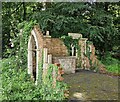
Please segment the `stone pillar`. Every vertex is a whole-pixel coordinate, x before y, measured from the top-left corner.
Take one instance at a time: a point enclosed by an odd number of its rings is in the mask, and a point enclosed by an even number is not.
[[[52,74],[53,80],[53,86],[55,89],[56,85],[56,71],[54,67],[53,70],[53,76]]]
[[[46,34],[46,36],[49,36],[49,31],[47,31]]]
[[[52,64],[52,55],[50,55],[52,54],[48,55],[48,64]]]
[[[89,52],[92,52],[92,48],[90,44],[89,47]]]
[[[28,49],[28,74],[32,74],[32,63],[33,65],[32,60],[32,50]]]
[[[43,51],[44,56],[42,57],[44,57],[43,60],[43,75],[48,66],[48,54],[47,56],[48,51],[47,53],[48,49],[46,48],[44,48]]]
[[[43,61],[43,72],[42,79],[43,77],[43,82],[45,82],[46,74],[47,74],[48,64],[48,54],[47,56],[48,52],[47,53],[48,49],[46,48],[43,49],[43,56],[44,54],[43,58],[44,56]]]
[[[39,63],[39,59],[40,49],[36,49],[36,59],[37,57],[36,66],[36,80],[35,85],[39,84],[38,83],[38,77],[40,73],[38,73],[39,71],[38,72],[39,68],[39,65],[38,67]]]
[[[84,42],[85,48],[85,55],[86,53],[86,47],[87,37]]]
[[[81,68],[84,69],[84,53],[83,46],[84,46],[82,41],[81,43]]]
[[[32,39],[30,35],[30,38],[28,42],[28,74],[32,74],[32,65],[33,67],[32,63],[33,65],[32,60]]]
[[[86,49],[86,44],[87,38],[82,38],[80,39],[81,51],[81,65],[82,69],[84,69],[86,65],[85,63],[86,63],[85,59]]]
[[[72,56],[74,56],[74,45],[71,45],[72,51]]]
[[[46,48],[44,48],[44,56],[43,63],[47,63],[48,61],[48,57],[47,59],[48,55],[47,56],[48,49]]]

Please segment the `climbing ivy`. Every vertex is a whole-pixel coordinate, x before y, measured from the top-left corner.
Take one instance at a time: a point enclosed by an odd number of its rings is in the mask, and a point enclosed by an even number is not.
[[[50,100],[61,100],[65,99],[64,92],[66,89],[67,91],[67,84],[63,83],[65,82],[60,82],[56,80],[56,85],[54,88],[53,83],[54,79],[53,81],[54,77],[53,79],[53,71],[54,69],[56,73],[56,77],[57,77],[58,67],[53,64],[49,64],[47,70],[46,69],[47,73],[44,78],[43,76],[41,83],[40,82],[41,88],[40,93],[44,93],[42,95],[43,100],[47,100],[45,99]],[[41,77],[43,74],[42,72]]]
[[[38,64],[38,79],[37,80],[38,84],[42,82],[42,78],[43,66],[43,49],[42,51],[42,57]]]
[[[91,54],[89,45],[94,44],[90,41],[87,41],[86,44],[86,55],[88,58],[90,62],[90,66],[92,66],[92,59],[91,61],[90,56]]]
[[[80,69],[81,65],[81,58],[80,60],[81,52],[81,47],[80,49],[81,45],[80,47],[79,42],[80,38],[76,39],[74,39],[70,36],[62,36],[61,38],[63,41],[68,50],[68,54],[69,56],[71,51],[70,48],[71,50],[71,45],[73,45],[77,50],[78,57],[77,58],[77,67],[79,67]]]
[[[69,56],[71,51],[70,48],[71,50],[71,45],[73,45],[76,49],[80,49],[79,48],[78,42],[80,38],[78,39],[74,39],[70,36],[62,36],[61,38],[63,41],[68,50],[68,54]]]
[[[20,40],[20,52],[17,54],[20,56],[18,56],[21,61],[20,62],[21,64],[26,66],[27,60],[27,52],[28,42],[29,36],[33,28],[33,27],[36,23],[36,21],[32,21],[32,20],[29,22],[25,21],[21,23],[18,25],[18,29],[22,29],[22,34]]]
[[[61,100],[65,98],[64,96],[64,92],[67,88],[67,85],[65,83],[56,81],[56,87],[53,87],[53,80],[52,73],[54,68],[57,74],[58,70],[58,67],[52,64],[48,66],[47,75],[46,73],[45,79],[42,78],[43,74],[43,50],[41,51],[42,53],[42,57],[40,61],[39,59],[38,68],[38,73],[37,86],[42,87],[38,90],[40,90],[40,93],[43,100]],[[20,44],[20,52],[19,56],[22,60],[22,64],[24,64],[26,68],[27,58],[27,49],[28,45],[29,33],[30,35],[32,28],[33,30],[33,27],[36,23],[36,21],[31,21],[29,22],[24,22],[19,25],[19,29],[20,29],[24,30],[22,32],[22,38]]]

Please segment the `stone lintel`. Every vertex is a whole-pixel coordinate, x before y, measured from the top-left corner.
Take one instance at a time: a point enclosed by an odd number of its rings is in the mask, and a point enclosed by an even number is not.
[[[74,39],[77,39],[82,38],[82,34],[76,33],[68,33],[68,36],[70,36]]]

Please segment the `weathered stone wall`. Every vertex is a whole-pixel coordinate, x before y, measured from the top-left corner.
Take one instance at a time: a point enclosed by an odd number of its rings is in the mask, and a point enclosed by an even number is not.
[[[39,59],[43,58],[42,57],[42,51],[45,47],[46,49],[47,47],[48,55],[52,55],[55,59],[53,59],[53,63],[61,63],[59,64],[63,65],[65,72],[74,72],[75,70],[76,65],[78,65],[79,68],[88,69],[90,69],[92,67],[98,62],[97,57],[95,54],[95,49],[94,45],[89,45],[91,49],[90,50],[90,56],[87,56],[86,52],[87,48],[86,49],[87,45],[86,43],[87,39],[88,38],[82,38],[82,35],[80,34],[75,33],[73,34],[74,33],[69,33],[68,35],[73,37],[73,39],[77,39],[80,38],[79,43],[78,41],[79,45],[79,50],[77,49],[76,57],[72,54],[73,55],[68,57],[68,50],[66,46],[65,46],[63,41],[61,39],[57,38],[51,38],[50,34],[49,36],[49,31],[46,32],[46,35],[43,35],[39,27],[37,26],[35,26],[34,29],[33,29],[36,34],[37,38],[39,42],[38,43],[39,47],[38,51],[39,49]],[[73,58],[75,57],[76,59]],[[72,68],[69,68],[70,67]]]
[[[64,44],[64,43],[61,39],[57,38],[44,37],[44,42],[43,46],[44,48],[48,48],[48,54],[52,54],[54,56],[67,56],[68,54],[67,48]]]
[[[76,57],[70,56],[68,57],[54,57],[53,59],[53,63],[60,63],[61,67],[63,68],[65,73],[69,74],[70,73],[75,73],[76,67]]]
[[[68,51],[66,46],[65,46],[63,41],[61,39],[57,38],[50,38],[52,37],[48,35],[50,34],[46,34],[46,36],[43,36],[43,35],[38,26],[35,26],[34,29],[37,34],[35,35],[39,35],[38,40],[39,38],[39,45],[41,49],[46,48],[48,48],[48,54],[52,54],[52,56],[67,56],[68,55]]]

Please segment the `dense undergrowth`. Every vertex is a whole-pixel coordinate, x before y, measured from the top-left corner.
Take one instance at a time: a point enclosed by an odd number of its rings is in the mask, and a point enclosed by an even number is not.
[[[63,100],[65,99],[64,95],[64,91],[66,88],[66,84],[62,83],[64,82],[60,82],[56,83],[58,84],[57,87],[54,88],[50,86],[50,83],[49,83],[45,85],[42,83],[40,83],[37,85],[34,84],[33,80],[31,80],[30,75],[27,74],[27,70],[26,69],[28,68],[19,69],[19,66],[17,65],[15,57],[11,57],[13,58],[3,59],[1,65],[2,63],[2,94],[1,99],[4,100],[14,100],[18,101],[19,100]]]
[[[107,71],[112,73],[119,74],[120,74],[120,60],[114,58],[109,54],[107,54],[103,60],[102,58],[102,62],[106,67]]]
[[[55,86],[53,89],[52,84],[52,80],[51,77],[53,76],[49,74],[52,74],[48,72],[47,74],[49,75],[47,81],[48,79],[47,84],[42,83],[44,82],[39,82],[39,80],[37,85],[35,85],[35,84],[31,78],[30,75],[27,74],[27,48],[29,35],[33,27],[36,23],[35,21],[30,21],[32,22],[24,22],[20,24],[18,28],[21,29],[22,29],[22,38],[18,37],[18,40],[12,39],[15,40],[14,43],[15,44],[14,48],[10,51],[11,53],[7,59],[2,59],[2,61],[0,64],[2,64],[2,94],[1,99],[4,100],[17,100],[15,101],[22,100],[64,100],[65,98],[64,92],[67,88],[67,86],[65,83],[61,82],[57,82],[56,88]],[[40,69],[39,72],[40,72],[39,74],[40,76],[38,77],[41,77],[43,73],[42,72],[42,67],[40,64],[39,69]],[[51,71],[56,66],[52,66],[50,70]]]

